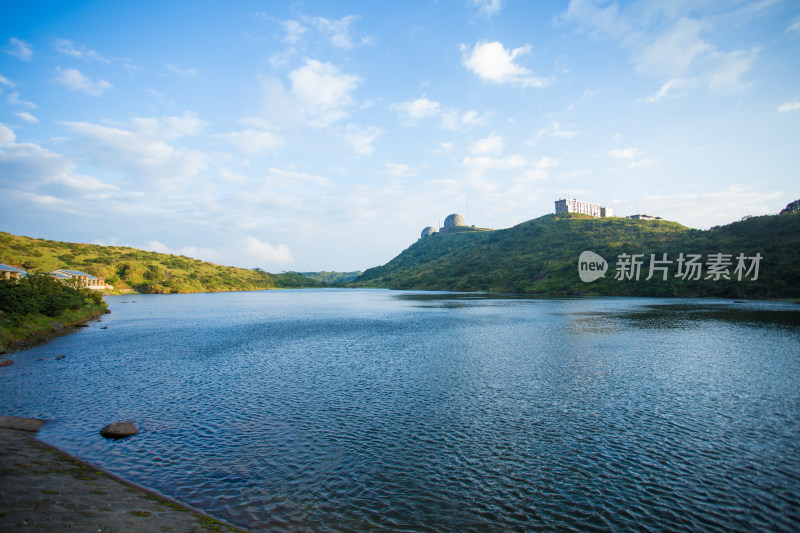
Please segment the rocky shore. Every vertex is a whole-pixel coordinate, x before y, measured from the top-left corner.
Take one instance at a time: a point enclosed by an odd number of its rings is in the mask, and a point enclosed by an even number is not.
[[[44,422],[40,420],[0,416],[0,531],[29,532],[52,531],[98,531],[243,532],[248,531],[210,516],[186,505],[108,473],[37,440],[35,434]]]
[[[105,305],[90,305],[80,309],[67,311],[60,316],[53,318],[41,316],[32,316],[20,324],[11,323],[0,314],[0,357],[7,351],[11,351],[26,347],[46,341],[54,337],[68,333],[77,327],[84,327],[87,323],[97,319],[110,312]]]

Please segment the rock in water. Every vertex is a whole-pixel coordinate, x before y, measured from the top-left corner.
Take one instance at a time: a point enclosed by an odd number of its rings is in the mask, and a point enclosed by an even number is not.
[[[13,361],[9,359],[1,362],[0,363],[0,367],[3,367],[13,365]]]
[[[124,422],[117,422],[109,424],[100,430],[101,436],[111,439],[119,439],[138,434],[139,432],[136,426],[131,422],[126,421]]]

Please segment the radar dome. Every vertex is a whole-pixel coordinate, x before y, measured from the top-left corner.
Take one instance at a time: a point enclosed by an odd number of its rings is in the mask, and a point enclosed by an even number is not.
[[[423,238],[436,232],[435,228],[431,226],[428,226],[423,229],[421,233],[421,238]]]
[[[449,231],[454,229],[459,226],[466,226],[466,222],[463,216],[454,213],[447,216],[444,222],[444,229]]]

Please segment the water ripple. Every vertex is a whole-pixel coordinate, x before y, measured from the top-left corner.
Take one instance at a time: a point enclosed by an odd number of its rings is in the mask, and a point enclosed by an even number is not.
[[[44,439],[122,475],[258,531],[457,531],[524,530],[591,531],[628,530],[655,531],[800,530],[800,340],[796,310],[785,304],[605,299],[533,300],[456,295],[333,290],[203,295],[138,296],[134,305],[110,298],[113,313],[103,320],[108,329],[90,328],[16,355],[15,365],[0,372],[0,399],[7,414],[51,419],[40,435]],[[113,419],[133,419],[143,431],[133,439],[106,441],[97,435],[98,428]]]

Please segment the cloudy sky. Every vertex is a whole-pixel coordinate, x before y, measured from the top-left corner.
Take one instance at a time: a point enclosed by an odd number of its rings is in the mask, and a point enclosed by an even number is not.
[[[567,196],[611,206],[617,214],[650,213],[699,229],[776,211],[800,196],[800,4],[795,0],[724,0],[574,1],[481,0],[233,2],[36,2],[6,0],[0,8],[0,231],[46,239],[121,245],[191,256],[224,264],[269,270],[358,270],[384,263],[415,241],[424,226],[438,226],[450,212],[458,212],[480,227],[505,228],[553,211],[553,200]]]

